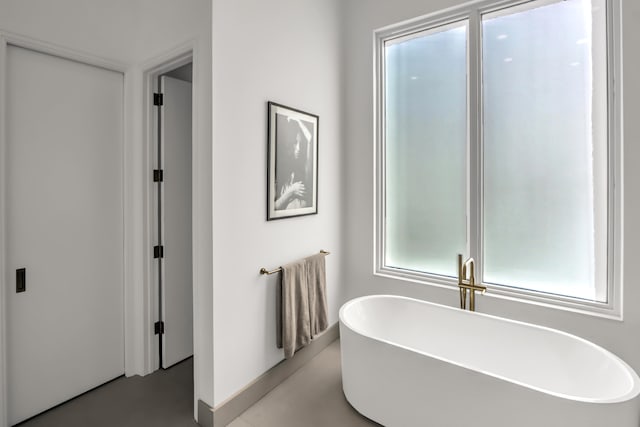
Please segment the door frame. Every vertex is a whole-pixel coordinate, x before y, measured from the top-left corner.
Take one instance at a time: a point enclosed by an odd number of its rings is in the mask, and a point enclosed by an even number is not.
[[[158,369],[157,342],[153,333],[154,312],[157,306],[157,290],[153,275],[153,183],[152,179],[155,124],[153,101],[154,81],[157,76],[187,63],[192,62],[192,225],[193,347],[194,419],[198,420],[198,402],[213,384],[212,361],[203,359],[213,356],[212,339],[213,326],[211,273],[212,269],[212,211],[212,168],[211,137],[206,125],[210,119],[211,87],[211,74],[203,71],[208,69],[209,53],[205,51],[202,42],[196,38],[188,40],[141,64],[136,70],[136,82],[131,95],[137,108],[131,112],[133,116],[141,115],[132,122],[141,126],[133,141],[136,145],[136,152],[130,165],[125,162],[125,170],[132,174],[129,181],[125,176],[125,183],[135,183],[136,191],[125,187],[125,192],[130,191],[134,196],[132,200],[134,218],[132,225],[133,233],[125,245],[134,253],[142,256],[134,263],[134,271],[127,271],[128,276],[125,280],[125,303],[130,300],[130,307],[125,306],[125,316],[134,316],[129,323],[125,317],[125,333],[134,338],[125,340],[125,367],[131,366],[130,374],[146,375]]]
[[[146,275],[144,295],[144,330],[149,332],[144,337],[145,374],[150,373],[160,368],[158,357],[160,349],[158,340],[153,332],[155,322],[159,320],[158,315],[159,296],[157,276],[158,272],[152,254],[152,247],[158,243],[154,241],[155,228],[157,224],[155,206],[157,202],[155,184],[151,178],[157,156],[157,109],[153,104],[153,95],[157,90],[157,81],[160,76],[181,66],[192,63],[192,107],[191,122],[192,136],[191,140],[192,162],[191,170],[192,212],[192,267],[193,311],[194,357],[197,351],[197,312],[196,295],[197,249],[198,223],[197,200],[199,193],[197,186],[198,167],[197,156],[197,116],[196,92],[199,86],[196,74],[197,59],[194,42],[189,42],[143,64],[144,136],[144,152],[146,168],[144,176],[148,178],[144,184],[146,192],[145,202],[145,246],[149,253],[145,258],[145,267]],[[194,388],[197,377],[194,365]]]
[[[7,310],[6,306],[8,286],[12,282],[11,273],[6,268],[6,219],[7,193],[5,173],[6,169],[6,116],[8,112],[8,107],[6,102],[7,76],[7,46],[13,46],[60,58],[74,61],[120,73],[124,76],[123,93],[126,93],[126,88],[131,78],[131,69],[122,63],[97,57],[86,53],[65,48],[49,43],[8,32],[0,31],[0,427],[8,427],[7,360],[6,356],[7,322]],[[123,152],[125,153],[130,141],[126,130],[131,123],[126,113],[126,96],[123,105],[123,126],[125,130],[122,136]],[[126,197],[122,214],[124,234],[123,238],[126,240],[127,227],[126,208]],[[123,290],[126,289],[126,250],[123,254],[123,263],[125,270],[122,282]],[[123,179],[123,197],[126,192],[127,185]],[[123,333],[124,344],[126,354],[126,339]],[[126,153],[122,162],[126,165]],[[125,311],[127,304],[125,295]]]

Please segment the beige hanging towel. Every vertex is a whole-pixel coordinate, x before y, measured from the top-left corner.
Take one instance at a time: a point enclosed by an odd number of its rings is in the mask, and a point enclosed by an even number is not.
[[[311,342],[309,300],[307,278],[307,267],[306,260],[301,260],[282,267],[281,281],[281,312],[282,318],[281,339],[277,342],[283,347],[285,359],[290,359],[297,350]]]
[[[309,299],[309,306],[310,330],[312,339],[328,327],[328,317],[327,310],[326,287],[325,254],[320,253],[309,257],[305,258],[307,273],[307,279]]]

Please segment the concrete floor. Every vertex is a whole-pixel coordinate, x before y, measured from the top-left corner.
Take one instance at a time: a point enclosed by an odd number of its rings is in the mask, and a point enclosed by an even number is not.
[[[120,378],[18,425],[22,427],[191,427],[198,426],[193,420],[193,360],[189,359],[167,370],[161,370],[145,377]],[[340,361],[340,341],[336,340],[304,366],[233,421],[228,427],[362,427],[379,425],[362,416],[349,405],[342,392]]]
[[[192,427],[197,425],[193,419],[193,359],[191,358],[166,370],[161,370],[144,377],[119,378],[103,386],[82,395],[60,406],[54,408],[36,417],[19,424],[20,427],[117,427]]]
[[[340,361],[340,341],[336,340],[309,362],[232,422],[228,427],[356,427],[378,426],[380,425],[362,416],[349,405],[344,396],[342,389]]]

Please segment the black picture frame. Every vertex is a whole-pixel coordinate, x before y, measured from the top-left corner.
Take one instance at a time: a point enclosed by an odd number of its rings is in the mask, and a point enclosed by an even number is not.
[[[268,106],[268,156],[267,179],[267,220],[272,220],[317,214],[318,210],[318,146],[319,116],[293,108],[269,101]]]

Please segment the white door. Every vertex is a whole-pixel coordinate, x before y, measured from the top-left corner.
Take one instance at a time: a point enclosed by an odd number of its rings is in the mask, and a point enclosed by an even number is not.
[[[123,101],[123,74],[14,46],[8,46],[6,69],[7,140],[6,179],[6,203],[7,329],[8,415],[10,426],[123,374],[124,370],[123,307],[123,183],[122,179]],[[25,292],[16,293],[17,269],[25,269]]]
[[[161,90],[163,94],[163,105],[161,109],[161,145],[163,162],[162,211],[164,257],[163,262],[162,298],[161,300],[164,325],[164,333],[162,341],[162,367],[166,368],[193,355],[192,241],[192,205],[191,164],[192,116],[191,112],[192,88],[191,83],[166,76],[161,76]]]

